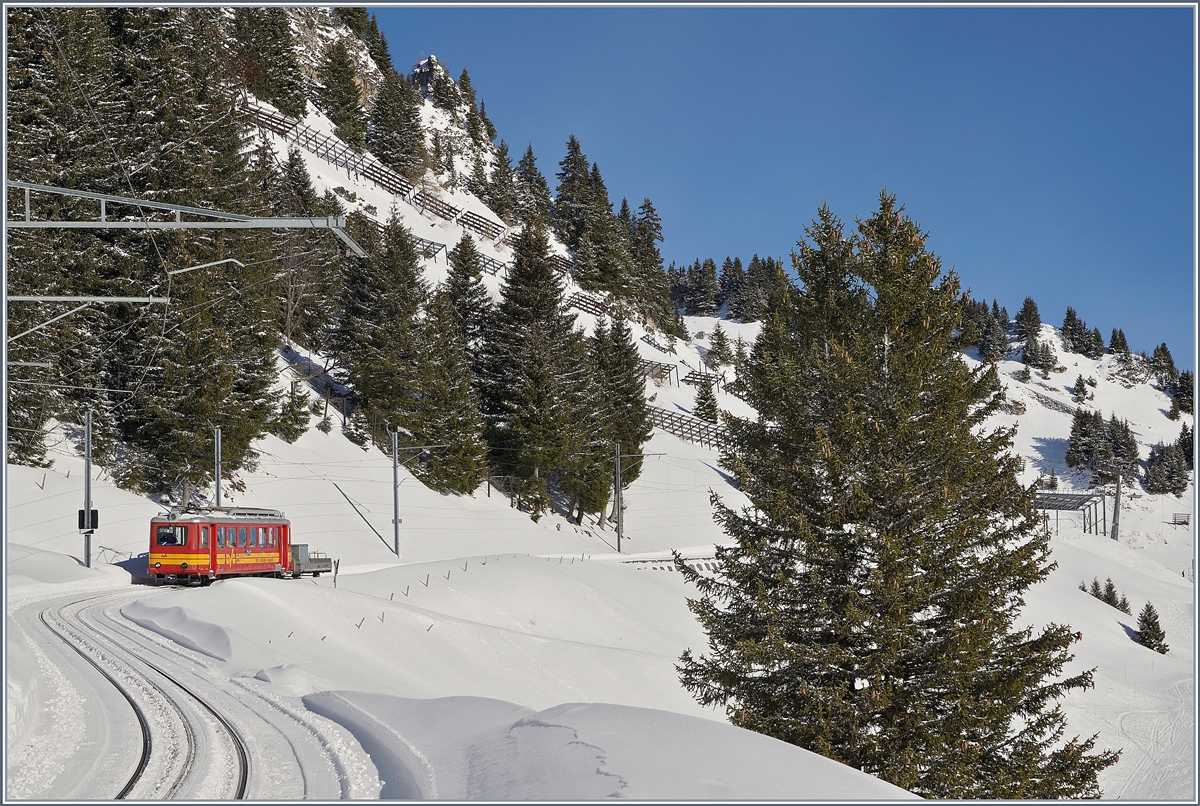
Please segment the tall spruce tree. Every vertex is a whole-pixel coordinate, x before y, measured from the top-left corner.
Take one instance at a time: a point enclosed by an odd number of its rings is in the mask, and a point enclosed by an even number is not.
[[[560,170],[557,175],[559,181],[552,207],[550,220],[555,234],[571,250],[577,249],[582,241],[592,207],[591,188],[591,177],[588,161],[574,135],[570,135],[567,145],[567,152],[560,164]]]
[[[317,96],[334,127],[335,134],[350,147],[359,151],[364,150],[367,118],[362,106],[362,98],[354,64],[344,40],[338,39],[326,46],[318,74],[320,85]]]
[[[532,219],[536,220],[547,226],[550,222],[551,199],[546,181],[536,165],[536,158],[530,143],[518,164],[516,172],[515,193],[515,213],[519,221],[523,222]]]
[[[391,59],[385,35],[379,30],[376,16],[371,13],[369,21],[362,33],[362,38],[372,59],[381,72],[386,76],[390,72],[394,71],[394,66]]]
[[[415,330],[417,313],[428,292],[421,275],[417,254],[409,231],[393,216],[376,243],[367,239],[368,258],[348,257],[343,286],[341,318],[333,353],[353,384],[356,396],[365,410],[378,414],[391,423],[406,427],[417,403],[411,379],[415,376],[420,350]]]
[[[1148,601],[1138,616],[1138,634],[1140,642],[1146,647],[1162,654],[1167,654],[1169,647],[1165,642],[1165,634],[1160,625],[1157,610]]]
[[[714,316],[717,312],[720,289],[715,262],[710,258],[705,260],[699,266],[694,268],[689,295],[685,302],[685,307],[688,315],[699,316]]]
[[[517,204],[517,190],[514,183],[514,174],[507,144],[502,139],[496,150],[494,167],[487,187],[486,196],[489,208],[499,216],[504,223],[513,224],[518,223],[515,211]]]
[[[285,8],[271,6],[262,8],[239,7],[234,10],[234,36],[239,49],[260,68],[253,80],[253,90],[258,97],[273,104],[284,114],[300,119],[306,115],[307,107],[303,76],[295,50]]]
[[[429,486],[465,494],[471,494],[485,478],[487,446],[483,438],[483,423],[466,346],[461,340],[454,306],[448,294],[440,291],[433,296],[417,329],[417,361],[414,382],[417,392],[413,413],[405,422],[414,445],[446,445],[450,446],[431,450],[429,458],[417,467],[417,475]]]
[[[1037,306],[1032,297],[1026,297],[1021,309],[1015,318],[1017,338],[1025,341],[1038,338],[1040,333],[1041,321]]]
[[[482,369],[482,358],[485,336],[493,308],[491,299],[482,282],[482,268],[481,257],[470,234],[465,232],[450,257],[450,264],[445,289],[453,311],[457,333],[470,359],[473,370],[478,374]]]
[[[720,420],[720,411],[714,393],[712,380],[707,378],[697,384],[692,414],[699,419],[714,424]]]
[[[1123,330],[1114,328],[1110,340],[1109,347],[1109,351],[1114,354],[1128,356],[1130,349]]]
[[[574,317],[562,310],[563,290],[559,276],[550,265],[548,239],[538,223],[529,221],[517,239],[511,270],[501,293],[501,301],[490,326],[485,349],[482,404],[492,465],[501,473],[518,477],[537,514],[549,505],[549,477],[562,463],[572,442],[587,378],[586,348],[581,334],[573,329]]]
[[[429,158],[426,150],[424,133],[420,123],[420,110],[422,102],[418,92],[394,71],[387,71],[376,97],[370,119],[369,142],[372,153],[385,165],[413,181],[419,180],[424,172]]]
[[[1009,430],[979,430],[1000,403],[992,368],[969,369],[956,355],[962,304],[957,281],[925,247],[925,236],[885,192],[878,210],[850,240],[826,207],[792,258],[803,289],[788,291],[765,324],[749,367],[749,397],[759,414],[757,422],[730,417],[732,447],[721,458],[752,503],[740,512],[714,498],[716,517],[734,543],[717,549],[718,575],[704,578],[677,558],[676,565],[701,593],[688,603],[708,634],[710,655],[683,654],[678,666],[683,684],[705,705],[724,705],[731,722],[808,748],[925,796],[963,798],[1097,796],[1096,773],[1116,761],[1114,752],[1092,753],[1095,737],[1059,745],[1066,721],[1056,699],[1090,685],[1091,672],[1060,678],[1075,636],[1067,626],[1019,629],[1025,591],[1051,573],[1048,539],[1038,528],[1032,490],[1019,486]]]

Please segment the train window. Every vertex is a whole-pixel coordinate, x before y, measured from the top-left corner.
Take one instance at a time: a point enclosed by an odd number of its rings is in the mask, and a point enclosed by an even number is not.
[[[219,525],[216,529],[217,533],[217,548],[224,548],[225,544],[225,528]]]
[[[261,547],[266,547],[266,527],[260,527],[257,529],[258,535],[258,545]]]
[[[156,546],[185,546],[187,543],[187,526],[175,526],[159,525],[156,530]]]
[[[200,548],[209,548],[209,526],[201,526]]]
[[[246,527],[238,527],[238,547],[246,547]]]
[[[269,544],[273,547],[277,545],[276,538],[276,527],[269,527]]]

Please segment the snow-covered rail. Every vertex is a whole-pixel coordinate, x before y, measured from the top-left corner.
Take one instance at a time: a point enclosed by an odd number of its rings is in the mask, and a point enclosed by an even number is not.
[[[115,596],[109,593],[56,604],[41,611],[39,618],[42,624],[94,668],[117,689],[132,708],[141,730],[141,756],[133,773],[114,798],[231,797],[237,799],[245,798],[249,776],[249,756],[244,744],[229,722],[200,696],[155,665],[105,635],[84,615],[89,609],[107,606]],[[228,761],[224,753],[205,746],[203,737],[212,734],[205,722],[210,717],[224,732],[232,747],[236,771],[233,789],[228,790]],[[194,709],[184,707],[179,693],[197,704],[209,717],[200,717]]]

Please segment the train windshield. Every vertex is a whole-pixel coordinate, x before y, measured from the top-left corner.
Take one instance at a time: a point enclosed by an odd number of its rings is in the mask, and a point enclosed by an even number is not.
[[[187,526],[175,526],[159,525],[156,531],[156,546],[183,546],[187,544]]]

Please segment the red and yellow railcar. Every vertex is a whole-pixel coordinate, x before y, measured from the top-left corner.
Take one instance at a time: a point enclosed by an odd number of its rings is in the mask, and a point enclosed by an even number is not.
[[[293,563],[290,524],[281,511],[267,509],[215,508],[172,512],[151,518],[148,572],[154,579],[186,583],[207,584],[213,580],[231,576],[283,576],[299,574]]]

